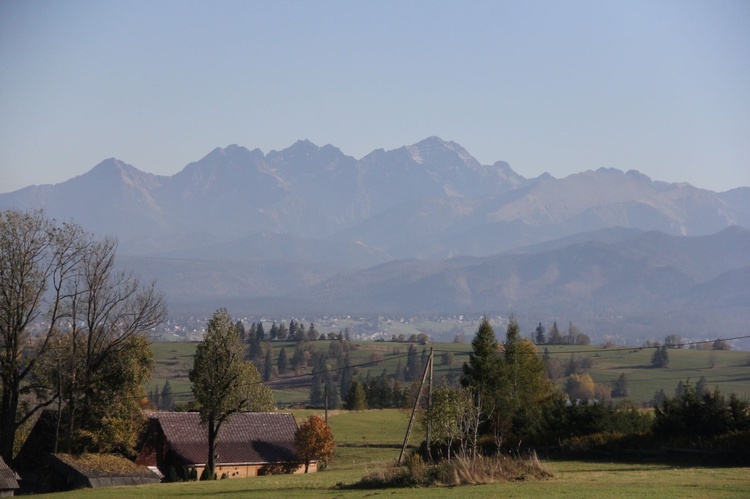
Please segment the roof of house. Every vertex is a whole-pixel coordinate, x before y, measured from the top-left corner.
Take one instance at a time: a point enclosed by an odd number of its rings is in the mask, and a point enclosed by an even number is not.
[[[293,415],[286,413],[260,413],[242,412],[231,415],[220,428],[216,444],[217,464],[239,464],[286,463],[299,461],[294,444],[294,435],[298,427]],[[178,455],[185,463],[201,465],[206,463],[208,447],[207,428],[200,423],[200,415],[196,412],[160,412],[148,414],[148,417],[159,424],[169,444],[171,451]]]
[[[75,455],[59,453],[51,455],[54,468],[64,472],[76,474],[92,488],[111,486],[151,484],[160,482],[160,477],[144,466],[140,466],[121,456],[110,454],[89,454]]]
[[[8,467],[4,460],[0,456],[0,490],[7,490],[18,489],[19,487],[16,473]]]

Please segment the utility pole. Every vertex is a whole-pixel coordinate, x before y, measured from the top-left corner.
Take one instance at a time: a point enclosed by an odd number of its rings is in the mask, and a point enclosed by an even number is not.
[[[328,383],[326,382],[324,386],[324,402],[325,420],[326,426],[328,423]]]
[[[407,447],[410,434],[413,424],[417,408],[418,408],[423,386],[427,377],[431,365],[432,355],[432,348],[431,353],[424,371],[413,407],[412,413],[410,419],[402,447],[397,464],[401,465],[406,448]]]
[[[428,412],[431,408],[432,402],[433,368],[433,347],[431,346],[428,362],[429,375],[428,382],[427,392],[428,396]],[[426,460],[431,462],[431,423],[428,418],[426,434]]]
[[[324,387],[324,400],[325,420],[325,424],[328,425],[328,380],[326,376],[326,381]],[[328,461],[327,459],[324,463],[324,469],[328,470]],[[328,374],[327,370],[325,374]]]

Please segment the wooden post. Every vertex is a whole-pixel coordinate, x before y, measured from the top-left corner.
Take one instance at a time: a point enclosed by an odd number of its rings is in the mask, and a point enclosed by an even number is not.
[[[432,401],[433,368],[433,347],[431,346],[428,362],[429,374],[427,391],[428,397],[428,411],[431,409]],[[426,460],[431,462],[431,424],[428,418],[426,433]]]
[[[414,404],[412,412],[408,426],[405,436],[402,448],[399,456],[397,464],[401,465],[404,453],[408,444],[408,441],[413,424],[417,408],[420,400],[422,389],[428,374],[429,366],[430,362],[428,360],[428,365],[426,365],[423,375]]]

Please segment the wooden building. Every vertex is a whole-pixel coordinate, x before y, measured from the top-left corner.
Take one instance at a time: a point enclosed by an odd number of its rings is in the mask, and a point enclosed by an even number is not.
[[[19,489],[18,478],[16,474],[4,461],[0,456],[0,497],[5,497],[14,496],[17,489]]]
[[[297,455],[294,443],[294,435],[298,427],[292,414],[276,413],[248,413],[234,413],[221,427],[216,444],[216,477],[233,478],[282,473],[304,473],[304,466]],[[148,415],[149,423],[135,463],[156,468],[167,477],[175,475],[183,480],[192,476],[200,476],[206,464],[208,455],[208,443],[207,428],[200,423],[200,415],[196,412],[156,412]],[[309,472],[317,471],[317,462],[311,464]]]
[[[140,466],[121,456],[110,454],[83,454],[79,455],[63,454],[52,454],[48,457],[51,467],[52,490],[71,490],[83,488],[97,488],[113,486],[156,484],[160,483],[161,477],[144,466]]]

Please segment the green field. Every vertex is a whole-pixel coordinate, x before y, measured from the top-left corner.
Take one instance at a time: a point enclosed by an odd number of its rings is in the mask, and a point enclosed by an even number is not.
[[[552,358],[566,364],[572,354],[590,358],[593,364],[589,371],[595,382],[612,384],[623,372],[630,381],[631,394],[629,398],[638,404],[650,401],[656,391],[663,389],[667,395],[672,395],[678,382],[689,380],[694,383],[704,376],[711,388],[717,387],[724,393],[736,393],[742,397],[750,397],[750,353],[742,351],[726,351],[669,349],[669,367],[656,369],[649,366],[654,349],[646,348],[605,348],[598,346],[562,346],[552,345],[547,347]],[[180,342],[158,343],[151,345],[156,359],[153,379],[146,387],[147,392],[161,386],[168,379],[177,402],[186,402],[192,398],[188,376],[197,342]],[[360,375],[378,377],[384,369],[390,374],[395,374],[399,364],[405,368],[409,343],[353,341],[350,355],[352,364],[358,367]],[[278,407],[308,402],[311,383],[311,368],[307,367],[298,375],[275,376],[268,385],[273,391]],[[434,375],[436,380],[449,374],[460,375],[462,363],[468,360],[471,343],[436,343],[431,346],[435,349]],[[294,353],[295,344],[291,342],[272,343],[275,366],[281,346],[285,347],[288,358]],[[326,340],[309,343],[318,351],[328,351],[331,341]],[[452,365],[445,364],[445,354],[452,354]],[[565,386],[566,378],[560,378],[557,384]],[[416,345],[419,353],[425,348],[429,346]],[[545,347],[539,347],[540,355]]]
[[[448,487],[370,490],[337,488],[337,484],[353,484],[369,471],[396,461],[409,418],[408,411],[382,410],[358,412],[329,412],[329,423],[338,445],[335,457],[328,470],[308,475],[282,475],[240,479],[86,490],[48,496],[68,498],[76,497],[113,499],[135,497],[163,497],[196,498],[209,496],[289,498],[390,496],[479,498],[500,496],[513,497],[548,497],[595,498],[604,497],[639,498],[711,498],[750,497],[750,468],[685,467],[661,464],[566,461],[543,461],[544,467],[552,474],[551,478],[539,481],[521,481],[495,484]],[[300,421],[314,411],[292,411]],[[389,448],[363,446],[366,444],[393,445]],[[424,437],[415,429],[415,441]]]

